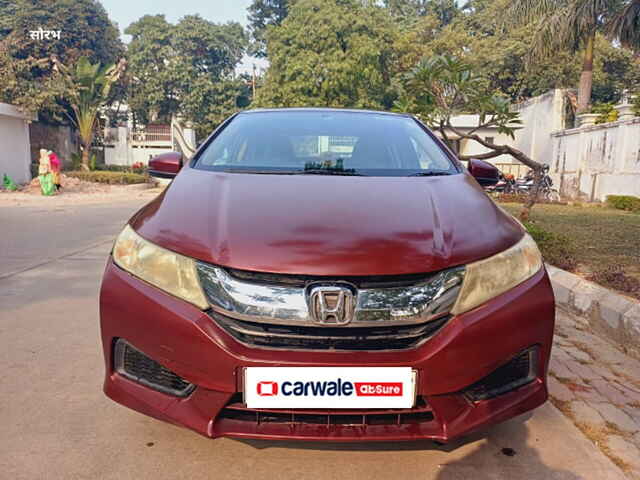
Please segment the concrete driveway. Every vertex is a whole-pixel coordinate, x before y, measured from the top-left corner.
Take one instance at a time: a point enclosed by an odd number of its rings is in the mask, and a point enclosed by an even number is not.
[[[527,419],[516,419],[465,441],[441,448],[430,442],[390,444],[357,444],[335,445],[301,443],[245,442],[226,439],[209,440],[194,433],[147,418],[111,402],[102,394],[103,364],[99,340],[98,295],[101,273],[113,238],[131,214],[147,199],[139,198],[106,205],[0,206],[0,367],[2,374],[0,382],[0,478],[12,479],[164,479],[176,478],[205,479],[401,478],[406,479],[623,479],[622,473],[549,403]]]

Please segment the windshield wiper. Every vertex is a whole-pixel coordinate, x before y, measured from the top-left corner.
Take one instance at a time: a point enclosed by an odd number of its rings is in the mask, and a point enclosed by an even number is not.
[[[426,171],[424,172],[418,172],[408,175],[410,177],[421,177],[440,176],[448,176],[452,174],[450,172],[438,171]]]
[[[258,169],[237,169],[227,168],[229,169],[218,170],[214,170],[226,173],[231,173],[254,174],[277,175],[283,175],[281,174],[288,175],[295,174],[299,171],[295,170],[270,170],[264,169],[266,170]]]
[[[310,169],[300,170],[296,172],[296,174],[305,175],[305,174],[318,175],[329,175],[352,176],[367,176],[367,175],[353,171],[349,170],[327,169],[317,168],[319,169]]]
[[[346,170],[324,169],[320,168],[316,169],[294,170],[248,169],[229,169],[219,170],[226,173],[262,174],[273,175],[303,175],[307,174],[314,175],[331,175],[354,176],[365,176],[367,175],[350,170]]]

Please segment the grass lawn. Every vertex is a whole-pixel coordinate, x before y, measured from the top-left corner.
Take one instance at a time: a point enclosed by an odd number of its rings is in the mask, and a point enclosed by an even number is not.
[[[616,267],[631,279],[631,283],[640,282],[640,214],[627,212],[595,205],[591,206],[546,204],[537,204],[531,211],[530,220],[535,226],[558,236],[567,246],[570,253],[578,264],[574,272],[586,277],[594,275],[593,280],[611,288],[621,289],[614,279],[603,278],[602,272]],[[502,207],[517,217],[521,207],[519,203],[501,203]],[[640,295],[639,290],[634,296]]]

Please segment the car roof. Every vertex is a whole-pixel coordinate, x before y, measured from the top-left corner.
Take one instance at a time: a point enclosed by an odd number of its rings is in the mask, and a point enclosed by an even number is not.
[[[263,108],[247,110],[240,112],[240,114],[272,113],[304,112],[328,112],[351,113],[394,116],[405,117],[411,117],[411,114],[401,113],[396,113],[392,112],[361,109],[332,108],[324,107],[293,107],[291,108]]]

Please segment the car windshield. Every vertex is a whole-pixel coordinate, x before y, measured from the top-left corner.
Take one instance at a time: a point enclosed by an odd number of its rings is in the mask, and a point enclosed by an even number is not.
[[[197,158],[195,168],[230,172],[288,174],[349,175],[394,176],[445,175],[457,173],[456,167],[436,141],[411,117],[379,113],[326,111],[265,111],[240,114],[234,118]]]

